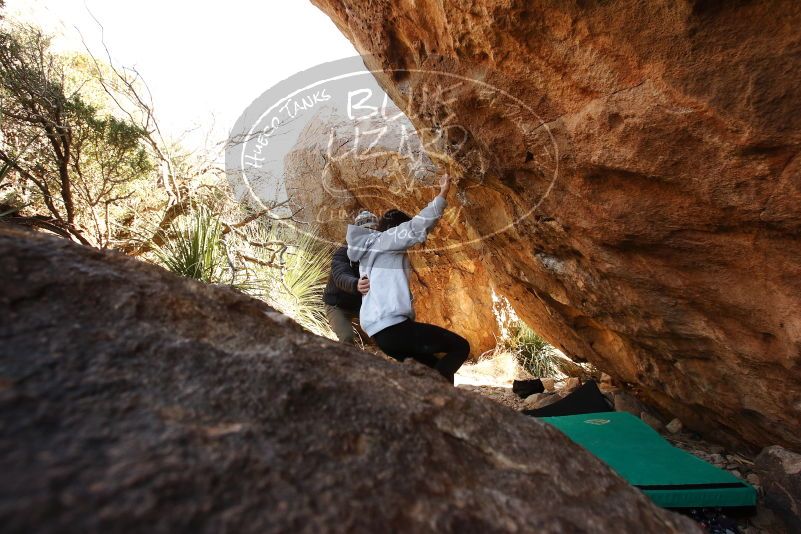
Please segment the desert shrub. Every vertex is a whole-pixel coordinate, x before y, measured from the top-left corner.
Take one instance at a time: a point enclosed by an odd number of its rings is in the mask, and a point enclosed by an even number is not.
[[[157,263],[176,274],[209,283],[218,283],[222,281],[226,265],[225,253],[221,239],[222,235],[222,226],[220,220],[204,205],[195,205],[189,213],[177,218],[161,235],[160,244],[154,246],[153,253]]]
[[[511,352],[515,355],[519,365],[530,374],[536,377],[555,377],[561,374],[558,355],[556,349],[520,320],[508,325],[508,335],[501,342],[502,349]]]
[[[330,268],[334,247],[318,237],[314,230],[301,231],[291,226],[275,221],[251,225],[227,241],[230,256],[234,257],[241,268],[237,274],[237,285],[244,291],[263,300],[298,323],[311,332],[330,338],[335,337],[327,322],[322,297]]]

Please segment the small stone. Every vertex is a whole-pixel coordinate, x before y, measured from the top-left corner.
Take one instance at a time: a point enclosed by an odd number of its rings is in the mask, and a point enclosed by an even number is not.
[[[717,453],[712,453],[709,458],[709,461],[713,463],[717,466],[723,466],[724,464],[723,456],[722,455]]]
[[[541,381],[545,391],[548,392],[553,392],[555,388],[555,382],[554,378],[541,378]]]
[[[527,409],[534,409],[538,403],[545,395],[542,393],[534,393],[525,398],[523,402],[523,407]]]
[[[533,394],[526,398],[523,404],[524,409],[539,409],[554,403],[560,399],[558,395],[543,393],[536,393],[538,394]]]
[[[599,389],[602,393],[606,394],[609,393],[609,394],[618,392],[619,388],[611,384],[608,384],[602,383],[599,385]]]
[[[742,475],[739,470],[735,469],[733,469],[729,471],[731,474],[738,478],[742,478]]]
[[[600,382],[603,384],[609,384],[611,385],[613,381],[611,376],[606,373],[601,373]]]
[[[675,434],[681,431],[683,427],[682,422],[677,418],[672,419],[666,426],[666,428],[670,433]]]
[[[658,418],[644,411],[640,413],[640,418],[647,424],[656,430],[661,430],[664,426],[662,422]]]
[[[759,486],[760,484],[760,480],[758,475],[754,473],[753,473],[746,475],[746,481],[755,486]]]
[[[639,417],[645,407],[634,397],[630,394],[626,392],[620,392],[615,395],[614,402],[615,411],[624,411],[630,413]]]
[[[561,390],[562,393],[567,393],[571,392],[580,386],[580,380],[575,377],[569,377],[565,382]]]

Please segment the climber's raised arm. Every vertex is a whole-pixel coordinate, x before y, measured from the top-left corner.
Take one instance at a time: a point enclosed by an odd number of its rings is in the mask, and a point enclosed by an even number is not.
[[[451,181],[450,175],[445,174],[440,179],[440,192],[434,199],[413,218],[389,229],[380,236],[374,245],[376,250],[393,251],[402,251],[426,240],[428,233],[436,224],[443,214],[444,210],[447,205],[446,198],[450,189]],[[391,212],[384,216],[391,215]]]

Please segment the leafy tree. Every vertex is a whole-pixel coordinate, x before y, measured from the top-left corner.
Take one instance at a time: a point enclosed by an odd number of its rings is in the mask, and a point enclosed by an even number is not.
[[[229,283],[268,302],[314,332],[333,337],[325,319],[321,299],[332,251],[310,234],[298,233],[279,224],[286,216],[276,217],[273,212],[289,201],[257,209],[235,203],[214,154],[185,151],[179,143],[165,143],[154,116],[147,86],[135,70],[116,68],[109,55],[105,63],[91,54],[57,54],[52,51],[51,38],[36,27],[4,21],[0,10],[0,218],[46,230],[88,245],[113,248],[153,261],[178,274],[211,283]]]
[[[75,60],[54,54],[51,49],[51,38],[32,26],[4,23],[0,35],[0,162],[9,169],[0,185],[13,188],[24,198],[28,213],[14,212],[16,222],[46,229],[86,244],[107,247],[111,241],[114,219],[122,215],[124,201],[134,196],[155,168],[148,151],[146,130],[127,117],[114,116],[108,98],[98,90],[100,73],[86,60]]]

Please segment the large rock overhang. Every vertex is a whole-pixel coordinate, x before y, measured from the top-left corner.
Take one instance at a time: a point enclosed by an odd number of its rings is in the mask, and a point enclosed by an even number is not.
[[[801,7],[795,2],[719,4],[699,1],[678,3],[481,1],[464,3],[314,0],[363,54],[382,86],[421,131],[436,129],[444,116],[458,122],[470,138],[456,158],[461,188],[479,178],[480,185],[464,192],[464,218],[474,233],[488,236],[481,243],[496,290],[508,297],[523,318],[550,341],[572,356],[589,360],[622,381],[636,384],[654,404],[695,428],[731,441],[741,438],[755,446],[778,443],[801,447],[801,264],[801,157],[801,42],[798,38]],[[486,82],[519,100],[541,120],[526,123],[469,87],[448,100],[420,98],[433,76],[415,71],[436,71]],[[492,232],[506,220],[528,212],[533,204],[538,208],[501,234]],[[543,170],[542,157],[558,168],[558,181]]]

